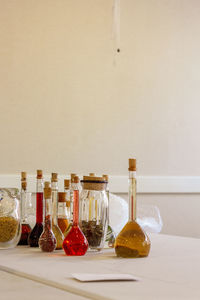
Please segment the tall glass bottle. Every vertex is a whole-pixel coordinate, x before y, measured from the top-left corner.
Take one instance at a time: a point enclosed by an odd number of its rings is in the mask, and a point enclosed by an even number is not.
[[[67,209],[67,202],[66,193],[64,192],[59,192],[58,195],[58,225],[62,232],[64,235],[64,233],[67,229],[69,225],[69,217],[70,217],[68,213],[69,209],[68,207]],[[69,206],[69,202],[68,200],[68,204]]]
[[[39,245],[40,249],[44,252],[51,252],[55,250],[56,248],[56,239],[54,234],[52,230],[52,191],[50,187],[46,187],[48,188],[44,188],[45,207],[44,214],[44,228],[42,233],[39,239]]]
[[[57,173],[52,173],[51,181],[52,195],[52,204],[53,208],[52,215],[52,229],[54,234],[56,238],[57,244],[56,249],[62,249],[62,245],[63,243],[64,237],[61,230],[58,225],[58,177]]]
[[[150,249],[150,241],[147,235],[136,221],[136,159],[129,159],[129,220],[127,223],[118,235],[115,241],[115,251],[118,257],[130,257],[135,258],[148,256]]]
[[[73,201],[73,224],[63,243],[63,248],[66,254],[66,255],[73,256],[80,256],[85,254],[88,248],[88,242],[85,236],[81,230],[79,226],[79,180],[78,176],[75,176],[74,179]]]
[[[73,173],[71,173],[71,177],[70,192],[70,222],[72,225],[73,221],[73,200],[74,192],[73,194],[74,188],[74,177],[77,175]]]
[[[28,222],[27,217],[27,197],[27,185],[26,176],[26,172],[21,172],[21,236],[18,245],[28,245],[28,237],[31,231],[31,228]]]
[[[102,175],[103,178],[107,181],[106,192],[108,200],[108,226],[106,236],[106,241],[108,245],[108,247],[113,248],[114,248],[115,236],[115,234],[111,226],[110,225],[109,210],[110,212],[109,205],[110,207],[109,195],[110,197],[109,189],[109,185],[108,183],[109,179],[108,175]]]
[[[38,247],[38,242],[41,234],[43,230],[43,175],[42,170],[37,170],[37,177],[36,196],[36,223],[30,234],[28,239],[28,243],[30,246],[31,247]]]

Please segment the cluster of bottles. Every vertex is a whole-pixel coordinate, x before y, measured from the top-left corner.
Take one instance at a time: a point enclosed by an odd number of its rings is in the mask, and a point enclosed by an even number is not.
[[[148,256],[150,249],[150,241],[148,237],[136,221],[136,159],[129,159],[129,219],[127,223],[115,239],[114,233],[109,223],[109,201],[108,176],[97,177],[92,173],[88,176],[84,176],[81,182],[83,187],[81,200],[79,204],[80,181],[78,176],[71,174],[71,180],[64,180],[65,192],[58,192],[58,178],[57,173],[52,173],[51,182],[43,182],[43,174],[41,170],[37,171],[36,210],[36,223],[32,230],[27,221],[27,216],[25,208],[26,190],[27,186],[26,173],[22,171],[21,182],[21,189],[22,232],[19,244],[24,245],[28,244],[31,247],[38,247],[45,252],[51,252],[57,249],[64,249],[66,255],[84,255],[89,247],[92,249],[101,250],[104,245],[104,240],[106,240],[109,246],[115,248],[116,255],[120,257],[143,257]],[[80,223],[79,227],[79,212],[81,212]]]
[[[22,231],[19,245],[28,245],[31,247],[40,247],[41,250],[47,252],[51,252],[57,249],[63,249],[67,255],[84,255],[88,248],[88,241],[79,226],[79,196],[80,186],[79,177],[75,174],[71,174],[71,180],[65,179],[64,182],[64,192],[58,192],[58,177],[57,173],[52,173],[51,182],[44,182],[43,178],[43,174],[41,170],[37,170],[36,204],[36,223],[32,230],[28,222],[26,207],[27,183],[26,172],[21,172],[21,215]],[[106,211],[106,227],[107,233],[105,238],[108,243],[109,247],[114,247],[115,235],[109,223],[108,205]],[[104,175],[100,178],[106,185],[106,189],[105,191],[107,199],[109,199],[108,180],[108,175]],[[96,178],[94,173],[90,173],[88,178],[98,179]],[[86,228],[86,236],[88,233],[88,228]],[[90,237],[91,240],[94,237]]]

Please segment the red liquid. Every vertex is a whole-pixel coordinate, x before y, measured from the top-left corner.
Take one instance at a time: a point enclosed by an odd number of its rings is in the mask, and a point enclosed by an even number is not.
[[[46,216],[45,220],[44,229],[44,230],[40,237],[39,242],[39,246],[42,251],[47,252],[51,252],[55,250],[56,248],[56,239],[51,229],[51,225],[50,216]]]
[[[18,245],[28,245],[28,237],[31,231],[31,228],[29,224],[22,224],[22,228],[21,237],[19,242]]]
[[[66,255],[73,256],[80,256],[85,254],[88,248],[88,243],[86,238],[79,227],[80,226],[73,226],[68,234],[65,239],[63,243],[63,248],[66,254]]]
[[[36,197],[36,223],[42,223],[43,221],[43,193],[41,192],[37,192]]]
[[[85,236],[81,230],[78,225],[79,215],[79,192],[78,190],[74,190],[73,209],[73,224],[71,229],[67,235],[63,243],[63,248],[66,254],[66,255],[73,256],[80,256],[85,254],[88,248],[88,242]]]

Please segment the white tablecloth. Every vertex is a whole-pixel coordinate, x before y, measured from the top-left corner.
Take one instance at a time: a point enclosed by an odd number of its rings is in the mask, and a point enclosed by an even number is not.
[[[132,259],[122,259],[115,256],[114,250],[105,250],[102,252],[88,252],[84,257],[69,257],[65,256],[62,250],[51,254],[42,253],[39,249],[35,249],[26,247],[18,247],[14,249],[0,251],[0,269],[35,281],[91,299],[103,300],[108,299],[118,300],[141,299],[200,299],[200,239],[188,238],[155,234],[150,235],[152,245],[150,254],[148,258]],[[79,282],[72,278],[70,274],[79,272],[92,273],[129,273],[141,278],[139,282],[99,282],[85,283]]]

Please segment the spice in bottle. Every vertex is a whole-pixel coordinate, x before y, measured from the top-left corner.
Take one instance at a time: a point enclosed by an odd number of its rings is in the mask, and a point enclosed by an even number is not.
[[[38,247],[38,242],[41,234],[43,230],[43,184],[43,175],[42,170],[37,170],[37,178],[36,197],[36,223],[30,234],[28,238],[28,243],[30,246],[31,247]]]
[[[28,222],[27,207],[27,179],[26,181],[27,176],[26,172],[21,172],[21,211],[21,236],[18,245],[28,245],[28,237],[31,231],[31,228]]]
[[[73,213],[74,211],[73,218],[73,222],[72,226],[63,243],[63,248],[66,254],[66,255],[73,256],[80,256],[85,254],[88,248],[88,242],[86,238],[81,230],[79,226],[79,180],[78,176],[75,176],[74,180],[75,186],[74,184],[73,197]]]
[[[121,231],[116,238],[114,248],[115,246],[115,251],[117,256],[122,257],[128,258],[128,257],[132,258],[143,257],[148,256],[150,249],[151,244],[149,239],[147,235],[136,221],[136,159],[129,159],[129,220]]]
[[[71,205],[70,204],[66,197],[68,195],[64,192],[59,192],[58,195],[58,225],[62,232],[63,234],[66,231],[69,225],[69,213],[68,215],[69,208],[67,206]]]
[[[44,252],[51,252],[55,250],[56,248],[56,239],[54,234],[52,230],[52,192],[51,188],[44,188],[45,207],[44,222],[44,228],[42,233],[39,239],[39,245],[40,249]]]
[[[61,230],[58,225],[58,177],[57,173],[52,173],[51,181],[52,195],[52,204],[53,208],[52,215],[52,229],[54,234],[56,238],[57,244],[56,249],[62,249],[63,239],[64,241],[64,236]]]

